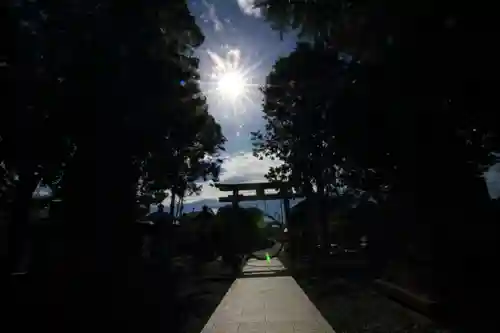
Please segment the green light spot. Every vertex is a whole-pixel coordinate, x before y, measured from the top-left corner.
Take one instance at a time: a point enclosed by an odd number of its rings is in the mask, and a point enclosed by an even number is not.
[[[268,253],[266,253],[266,259],[268,262],[269,264],[271,260],[270,261],[270,257]]]

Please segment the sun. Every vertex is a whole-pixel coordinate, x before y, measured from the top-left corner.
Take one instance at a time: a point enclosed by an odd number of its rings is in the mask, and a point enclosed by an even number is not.
[[[241,52],[238,48],[229,49],[222,56],[210,50],[206,50],[209,60],[210,67],[206,71],[207,80],[200,80],[200,85],[210,101],[210,106],[212,110],[220,110],[221,114],[224,118],[238,119],[233,116],[243,114],[251,106],[256,105],[261,98],[259,86],[255,81],[258,73],[257,69],[261,64],[261,60],[251,64],[242,62]]]
[[[223,97],[228,98],[233,100],[239,97],[245,93],[245,88],[247,84],[245,78],[240,72],[236,70],[232,70],[224,73],[218,78],[217,89],[222,96]]]

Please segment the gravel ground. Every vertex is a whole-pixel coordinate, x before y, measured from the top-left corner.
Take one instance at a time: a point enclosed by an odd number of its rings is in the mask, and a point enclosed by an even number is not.
[[[331,278],[327,280],[323,280],[304,277],[297,279],[298,283],[332,326],[337,333],[451,333],[451,331],[442,329],[427,318],[415,312],[408,309],[384,296],[379,294],[368,286],[357,285],[341,278]]]
[[[235,277],[231,274],[231,270],[219,260],[203,264],[200,270],[196,275],[189,267],[184,267],[179,278],[178,296],[181,301],[182,311],[183,316],[181,333],[199,333],[215,310],[233,282]],[[186,266],[190,266],[190,260],[186,259]]]
[[[301,277],[295,277],[299,284],[337,333],[452,333],[451,331],[440,328],[428,318],[408,309],[378,293],[367,284],[355,283],[348,279],[339,277],[324,279],[315,278],[303,273]],[[185,264],[184,272],[181,276],[181,284],[178,289],[178,293],[183,305],[183,333],[199,333],[234,281],[229,269],[219,261],[214,261],[203,265],[198,275],[194,274],[189,268],[190,264]],[[184,263],[189,263],[189,259],[185,258]]]

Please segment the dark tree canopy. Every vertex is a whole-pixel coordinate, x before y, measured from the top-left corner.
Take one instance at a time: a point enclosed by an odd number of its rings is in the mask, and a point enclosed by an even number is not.
[[[4,101],[0,118],[0,141],[2,173],[2,198],[10,197],[12,214],[9,255],[14,263],[22,249],[14,250],[22,241],[29,224],[28,209],[33,191],[40,181],[53,186],[62,200],[62,213],[66,270],[69,280],[89,271],[123,271],[134,245],[132,227],[136,217],[138,203],[145,202],[143,195],[161,196],[167,189],[178,195],[199,191],[195,181],[202,177],[218,176],[220,161],[218,155],[225,141],[220,127],[208,112],[206,101],[199,87],[198,59],[193,54],[204,38],[184,0],[164,1],[124,1],[102,0],[67,2],[17,1],[9,2],[9,27],[15,37],[7,43],[2,55],[2,70],[6,71],[10,92]]]
[[[278,61],[269,75],[265,93],[264,110],[267,126],[264,133],[256,134],[257,153],[280,157],[285,163],[281,169],[271,170],[270,177],[285,176],[298,183],[309,186],[310,178],[302,176],[316,167],[324,172],[338,166],[343,171],[325,182],[332,185],[340,183],[354,189],[369,190],[384,206],[384,240],[393,255],[408,253],[410,244],[415,244],[424,253],[432,253],[432,278],[439,296],[458,307],[458,293],[461,283],[475,284],[480,278],[469,273],[471,268],[458,258],[468,257],[478,261],[492,254],[476,251],[467,252],[459,240],[466,238],[478,245],[491,242],[489,212],[491,206],[483,176],[484,171],[499,159],[493,153],[500,151],[500,113],[496,111],[495,82],[496,65],[484,58],[495,58],[493,11],[489,6],[443,1],[303,1],[262,0],[258,2],[265,18],[279,31],[296,30],[309,46],[300,46],[289,56]],[[464,297],[475,303],[478,296],[472,289]]]
[[[135,224],[140,212],[139,205],[164,198],[170,190],[173,198],[200,191],[195,181],[204,177],[217,177],[221,161],[218,157],[225,141],[219,125],[209,113],[205,98],[199,88],[199,62],[193,52],[205,40],[184,0],[161,1],[153,0],[139,1],[92,0],[82,1],[9,1],[7,27],[12,37],[5,41],[0,60],[2,72],[6,73],[8,92],[2,102],[0,117],[0,185],[2,218],[8,215],[9,229],[8,249],[9,261],[8,273],[14,271],[24,255],[24,245],[32,229],[29,214],[33,191],[40,182],[50,185],[61,201],[56,220],[50,227],[57,244],[57,255],[29,270],[41,277],[36,286],[41,294],[46,290],[50,297],[61,301],[65,309],[47,306],[47,322],[59,324],[61,331],[74,330],[74,322],[82,323],[77,330],[90,331],[98,320],[105,326],[120,316],[123,327],[137,320],[137,326],[150,331],[151,326],[167,323],[169,328],[175,326],[176,312],[153,320],[152,314],[138,316],[134,309],[143,302],[175,308],[170,289],[175,287],[168,272],[168,262],[159,256],[154,278],[139,264],[141,234]],[[129,287],[145,291],[146,300]],[[76,321],[83,313],[87,314],[85,321]],[[45,247],[54,247],[47,238]],[[121,315],[109,314],[110,308]]]
[[[298,30],[304,38],[316,40],[340,51],[345,52],[364,65],[374,66],[381,74],[375,76],[376,81],[369,87],[381,89],[374,96],[384,103],[389,100],[391,105],[380,105],[386,113],[397,106],[396,110],[405,109],[405,117],[409,118],[405,127],[417,126],[421,127],[412,135],[420,137],[428,136],[430,123],[436,122],[437,128],[451,127],[448,132],[460,136],[461,144],[471,141],[467,150],[467,159],[475,160],[480,165],[488,164],[488,153],[493,150],[499,151],[499,116],[490,105],[497,105],[492,98],[492,78],[488,74],[490,64],[474,62],[470,55],[480,49],[482,54],[495,54],[494,47],[489,41],[493,27],[489,16],[481,6],[466,6],[453,1],[412,1],[403,3],[399,1],[296,1],[264,0],[257,3],[266,17],[278,30],[285,31],[289,29]],[[437,138],[429,138],[431,142]]]

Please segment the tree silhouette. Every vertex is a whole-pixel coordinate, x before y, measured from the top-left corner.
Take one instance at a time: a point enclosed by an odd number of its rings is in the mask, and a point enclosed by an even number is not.
[[[390,116],[384,121],[410,132],[404,136],[410,145],[417,138],[426,138],[432,123],[436,123],[435,128],[450,128],[447,135],[455,135],[467,149],[459,148],[480,167],[491,163],[490,151],[499,149],[498,113],[491,111],[488,79],[485,75],[486,67],[469,65],[462,41],[468,28],[472,31],[487,31],[483,15],[451,1],[418,1],[404,6],[396,1],[345,2],[341,1],[317,1],[306,3],[298,3],[275,0],[264,0],[257,2],[267,19],[275,24],[277,30],[297,29],[304,37],[317,40],[346,54],[350,58],[372,68],[372,80],[377,80],[369,84],[370,89],[378,89],[369,102],[379,101],[378,107]],[[465,47],[470,50],[487,38],[486,33],[477,38]],[[401,109],[405,109],[406,123],[395,114]],[[436,138],[427,136],[430,142],[435,142]],[[464,91],[468,92],[468,97],[463,96]],[[430,107],[441,112],[430,111]]]
[[[179,127],[174,130],[178,133],[172,135],[172,140],[165,143],[158,152],[148,157],[144,163],[141,192],[147,193],[170,190],[171,207],[169,211],[173,214],[175,198],[198,193],[202,189],[195,183],[198,179],[212,177],[217,178],[222,160],[218,158],[218,151],[223,150],[222,145],[225,141],[219,125],[215,122],[212,116],[208,114],[206,106],[184,110],[185,120],[182,124],[183,128]],[[190,109],[195,111],[190,114]]]
[[[461,303],[456,299],[460,283],[476,283],[478,278],[468,274],[468,266],[458,259],[462,256],[473,257],[478,262],[483,255],[480,251],[466,252],[458,239],[471,238],[471,230],[467,227],[472,218],[485,228],[488,220],[484,213],[488,197],[482,174],[495,159],[491,153],[499,150],[500,124],[499,114],[490,107],[495,104],[489,63],[471,60],[470,54],[481,48],[481,54],[497,54],[489,41],[492,21],[484,7],[468,6],[450,1],[416,1],[403,3],[396,1],[329,1],[293,2],[269,0],[259,2],[265,17],[279,30],[296,29],[306,38],[343,52],[344,57],[359,64],[361,72],[354,85],[358,87],[342,97],[336,133],[354,166],[347,180],[350,186],[385,188],[389,190],[390,226],[398,229],[409,237],[414,237],[418,230],[427,230],[427,238],[424,242],[432,256],[433,279],[441,297],[455,305]],[[472,231],[475,244],[480,244],[485,235],[479,226]],[[404,237],[392,243],[404,253]],[[467,297],[471,300],[477,298],[472,291]],[[432,219],[428,218],[424,212],[432,212]]]
[[[12,239],[21,238],[28,221],[26,214],[33,190],[40,181],[47,183],[57,182],[62,200],[64,255],[59,267],[51,267],[51,274],[58,274],[49,283],[58,285],[53,297],[63,297],[62,304],[73,304],[62,317],[70,321],[78,317],[79,304],[102,300],[88,316],[96,320],[108,302],[119,302],[128,280],[137,275],[129,274],[131,260],[135,255],[133,226],[137,215],[136,204],[146,186],[148,194],[160,192],[194,182],[200,176],[218,172],[216,156],[225,140],[217,123],[207,112],[206,102],[198,86],[198,61],[193,55],[194,49],[202,43],[203,36],[183,0],[167,1],[138,1],[126,2],[104,0],[60,3],[35,1],[10,3],[8,8],[11,12],[9,26],[16,35],[2,56],[13,92],[5,104],[10,106],[0,116],[1,156],[3,181],[14,180],[13,211],[19,215],[12,220]],[[165,292],[168,279],[157,285],[159,298],[172,301]],[[159,268],[166,273],[165,265]]]
[[[9,89],[4,102],[5,110],[0,117],[0,154],[5,173],[2,178],[14,187],[7,199],[14,204],[7,209],[12,211],[12,217],[9,229],[9,270],[13,269],[21,250],[19,246],[28,224],[29,212],[33,192],[41,181],[49,185],[60,179],[62,170],[75,148],[67,131],[61,124],[66,120],[62,98],[65,87],[62,69],[68,59],[61,59],[61,52],[51,59],[48,55],[59,33],[55,35],[53,40],[48,39],[50,31],[55,29],[43,5],[37,2],[10,4],[8,8],[9,14],[8,27],[13,36],[12,43],[7,43],[2,57]],[[54,61],[58,57],[61,61]]]
[[[352,153],[344,143],[344,139],[355,134],[344,129],[341,122],[347,113],[342,102],[351,91],[357,74],[356,63],[345,61],[335,49],[327,48],[321,43],[299,43],[296,50],[289,57],[279,59],[269,76],[263,91],[265,96],[264,111],[267,123],[265,133],[252,133],[257,155],[266,155],[283,160],[284,164],[271,170],[268,176],[273,180],[291,181],[294,187],[309,197],[316,195],[322,198],[331,195],[340,195],[344,184],[342,175],[352,168],[350,162]],[[328,244],[326,228],[326,215],[319,219],[323,224],[324,245]],[[326,202],[319,201],[323,206],[319,211],[326,214]]]
[[[219,208],[216,218],[217,228],[217,238],[216,242],[219,246],[219,250],[224,257],[241,256],[246,255],[258,249],[261,245],[264,239],[264,231],[263,212],[259,209],[255,207],[243,208],[239,207],[234,209],[231,205]]]

